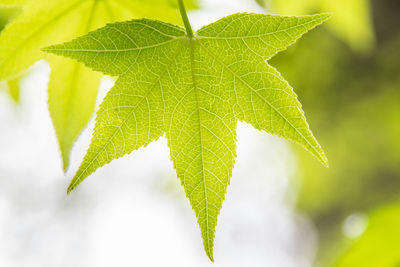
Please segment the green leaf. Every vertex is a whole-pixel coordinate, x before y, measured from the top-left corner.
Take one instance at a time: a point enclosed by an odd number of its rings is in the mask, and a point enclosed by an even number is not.
[[[28,4],[28,3],[33,0],[1,0],[0,3],[0,5],[11,6],[19,6],[17,7],[22,6]]]
[[[19,14],[21,10],[17,5],[23,3],[23,1],[17,1],[13,0],[15,1],[9,1],[9,4],[15,4],[16,6],[9,5],[7,6],[0,6],[0,30],[1,32],[4,28],[13,18]],[[19,85],[19,81],[21,77],[17,77],[7,81],[8,88],[8,92],[11,98],[17,103],[19,102],[20,90]]]
[[[400,235],[400,231],[399,227],[400,221],[400,206],[398,202],[396,204],[384,207],[377,210],[370,215],[368,226],[365,232],[338,261],[334,266],[339,267],[351,267],[355,266],[372,267],[378,266],[381,267],[399,267],[400,265],[399,243]]]
[[[75,141],[92,116],[94,110],[98,87],[100,82],[101,75],[70,60],[47,55],[40,51],[41,47],[50,45],[59,42],[63,42],[84,34],[91,30],[101,27],[110,22],[140,17],[158,18],[173,22],[179,22],[179,13],[170,0],[148,0],[144,1],[134,0],[53,0],[49,1],[45,0],[36,1],[22,0],[0,0],[0,4],[13,6],[24,5],[22,14],[9,24],[0,37],[0,80],[13,79],[39,59],[45,59],[49,61],[51,69],[51,74],[48,91],[49,97],[49,109],[55,129],[62,154],[64,169],[68,168],[70,151]],[[194,3],[189,3],[192,8]]]
[[[0,6],[0,30],[3,30],[6,25],[16,16],[20,13],[21,9],[19,7],[7,6]]]
[[[257,0],[261,5],[271,10],[280,14],[306,14],[310,12],[331,12],[334,14],[331,21],[327,25],[332,32],[339,38],[344,41],[355,50],[362,52],[368,51],[373,47],[375,38],[373,29],[370,2],[369,0]]]
[[[16,77],[18,78],[11,79],[7,81],[8,91],[8,92],[11,97],[15,102],[15,103],[19,103],[20,99],[20,83],[21,77]]]
[[[73,58],[98,71],[119,77],[115,85],[106,96],[97,114],[92,142],[80,167],[68,188],[68,193],[98,168],[157,139],[165,134],[171,151],[171,157],[175,168],[198,219],[206,253],[213,261],[213,245],[217,220],[232,172],[236,155],[236,127],[238,119],[247,122],[256,128],[294,141],[302,145],[322,162],[328,164],[325,155],[309,129],[299,102],[292,89],[276,70],[265,61],[292,43],[303,34],[328,18],[326,14],[311,16],[291,17],[239,13],[224,18],[199,30],[193,39],[187,37],[185,30],[179,26],[145,19],[112,24],[67,43],[48,47],[45,51]]]

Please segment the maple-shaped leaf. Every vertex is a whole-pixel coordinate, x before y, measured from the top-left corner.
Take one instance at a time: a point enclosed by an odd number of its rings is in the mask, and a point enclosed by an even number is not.
[[[329,17],[325,14],[311,16],[289,17],[243,13],[239,13],[224,18],[201,29],[195,34],[187,34],[183,27],[162,22],[144,19],[111,24],[65,44],[56,45],[43,49],[48,52],[73,58],[98,71],[119,77],[115,85],[104,99],[98,111],[92,141],[84,159],[68,189],[68,193],[99,167],[152,142],[165,134],[167,138],[174,166],[197,217],[207,255],[213,260],[213,245],[218,216],[232,172],[236,155],[236,128],[238,120],[248,122],[256,128],[294,141],[302,145],[326,165],[327,160],[320,146],[312,135],[296,95],[277,70],[267,64],[267,60],[291,44],[303,34]]]
[[[41,52],[40,48],[56,43],[70,40],[102,26],[109,22],[142,17],[156,18],[174,22],[180,22],[179,13],[173,1],[169,0],[38,0],[0,0],[0,5],[16,6],[23,5],[23,11],[17,18],[10,23],[0,35],[0,80],[13,80],[36,61],[40,59],[46,59],[50,63],[51,71],[48,92],[48,102],[50,114],[54,125],[62,156],[64,169],[68,168],[70,151],[77,138],[92,116],[95,106],[101,75],[78,63],[71,60],[53,56]],[[189,0],[187,2],[190,7],[194,7],[193,1]]]

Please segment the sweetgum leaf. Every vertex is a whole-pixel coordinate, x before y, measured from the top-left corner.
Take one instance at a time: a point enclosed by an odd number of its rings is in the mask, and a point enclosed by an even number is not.
[[[213,261],[213,245],[217,220],[232,172],[236,155],[236,127],[238,119],[247,122],[256,128],[297,142],[317,157],[324,164],[328,164],[324,153],[310,131],[299,102],[293,90],[275,69],[265,61],[291,44],[303,34],[328,18],[326,14],[310,16],[292,17],[240,13],[226,17],[199,30],[193,38],[189,38],[182,27],[158,21],[143,19],[111,24],[67,43],[48,47],[44,51],[73,58],[98,71],[119,77],[115,85],[106,96],[98,111],[92,142],[80,167],[68,188],[68,193],[99,167],[152,142],[165,134],[168,140],[174,167],[195,212],[199,223],[206,253]]]
[[[102,26],[109,22],[124,20],[140,17],[158,18],[173,22],[180,22],[179,14],[171,0],[51,0],[0,0],[0,5],[23,6],[23,13],[10,23],[0,35],[0,80],[13,79],[39,59],[45,59],[49,61],[51,69],[51,74],[48,91],[48,101],[50,114],[55,128],[63,160],[64,169],[68,168],[70,151],[75,141],[92,116],[94,110],[101,74],[96,73],[76,62],[66,59],[47,55],[40,51],[41,47],[55,43],[70,40]],[[188,0],[189,7],[194,7],[193,1]]]

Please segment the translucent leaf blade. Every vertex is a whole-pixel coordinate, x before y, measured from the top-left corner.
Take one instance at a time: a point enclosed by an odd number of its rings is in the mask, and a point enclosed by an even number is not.
[[[95,72],[76,62],[62,58],[51,59],[51,70],[50,79],[48,87],[48,103],[50,114],[56,133],[62,156],[64,172],[68,168],[70,153],[74,143],[90,119],[92,118],[102,74]]]
[[[213,251],[216,225],[218,217],[232,173],[236,154],[236,119],[226,106],[221,94],[221,80],[212,72],[213,66],[209,63],[213,60],[202,51],[197,41],[189,39],[173,66],[174,72],[169,73],[170,85],[166,89],[167,110],[166,123],[166,129],[168,142],[171,152],[171,157],[178,176],[195,213],[200,227],[205,251],[208,257],[213,261]]]
[[[288,84],[275,69],[264,60],[291,43],[308,29],[303,28],[305,24],[288,27],[285,31],[288,38],[282,41],[278,50],[267,49],[257,40],[250,45],[239,38],[229,36],[221,37],[228,25],[220,29],[221,35],[205,36],[198,34],[193,38],[188,38],[181,27],[150,20],[135,20],[128,22],[112,24],[66,44],[51,46],[45,51],[74,58],[99,71],[119,76],[115,86],[104,100],[97,115],[92,142],[83,162],[69,188],[69,192],[99,167],[144,145],[166,133],[173,163],[198,220],[205,250],[209,258],[213,261],[213,248],[217,220],[232,173],[236,154],[236,125],[238,120],[247,121],[258,129],[298,142],[326,164],[326,158],[320,146],[311,133],[296,95]],[[266,18],[273,20],[269,15],[244,14],[254,16],[259,20]],[[250,31],[255,23],[249,20],[246,26]],[[275,30],[278,37],[281,32],[278,25]],[[266,29],[265,36],[275,34]],[[313,23],[315,17],[308,16],[308,20]],[[207,26],[200,31],[207,32]],[[218,21],[209,27],[214,28]],[[277,21],[283,17],[276,16]],[[255,37],[250,34],[249,40]]]
[[[175,22],[180,23],[179,13],[168,0],[128,0],[103,1],[93,0],[56,0],[48,1],[42,0],[38,1],[26,0],[1,0],[0,5],[10,7],[23,5],[23,11],[16,19],[11,22],[0,36],[0,80],[16,78],[30,66],[39,59],[45,59],[55,62],[54,57],[41,52],[40,48],[56,43],[65,42],[115,20],[125,20],[134,17],[155,17]],[[49,107],[59,142],[64,168],[68,166],[70,151],[72,145],[86,125],[90,117],[87,113],[93,114],[96,95],[92,93],[98,89],[99,75],[86,71],[85,79],[90,80],[77,91],[75,84],[82,83],[83,76],[69,72],[71,64],[66,63],[65,69],[63,64],[52,64],[53,73],[50,82],[49,92],[51,99]],[[86,97],[91,97],[87,99],[88,106],[80,106],[82,117],[78,112],[70,111]],[[64,97],[70,98],[71,107],[66,108]],[[63,111],[58,107],[64,106]],[[75,65],[74,69],[79,68]]]
[[[292,43],[303,34],[328,18],[329,14],[295,17],[287,17],[239,13],[220,20],[201,29],[199,34],[202,46],[214,59],[219,67],[225,70],[231,81],[231,89],[227,88],[226,93],[230,94],[231,104],[234,109],[236,117],[240,120],[248,122],[258,129],[293,141],[301,145],[309,151],[327,167],[328,161],[323,151],[310,130],[299,101],[292,88],[274,68],[264,62],[268,58]],[[237,33],[231,30],[238,26]],[[259,24],[265,25],[263,30]]]
[[[156,89],[156,80],[151,80],[152,85],[150,86],[144,82],[141,84],[137,83],[135,87],[131,87],[132,83],[128,80],[120,78],[108,94],[101,105],[96,117],[96,124],[90,146],[78,170],[68,188],[68,194],[87,177],[100,167],[135,150],[147,145],[152,141],[156,140],[163,134],[162,127],[162,108],[163,108],[159,94]]]
[[[85,157],[79,169],[69,187],[68,192],[72,190],[89,175],[98,168],[153,141],[157,139],[163,134],[164,116],[164,104],[161,80],[167,73],[167,69],[174,58],[170,51],[179,51],[182,41],[180,37],[182,29],[176,26],[170,27],[164,27],[168,24],[147,20],[138,20],[133,22],[121,23],[116,23],[103,28],[104,34],[96,36],[96,43],[105,49],[110,44],[109,36],[116,32],[121,36],[119,45],[126,46],[125,40],[136,49],[129,50],[129,57],[124,57],[128,61],[123,71],[117,66],[113,69],[111,64],[104,64],[99,67],[113,73],[122,72],[115,85],[108,94],[101,105],[96,117],[96,124],[91,144]],[[76,50],[81,47],[83,38],[68,43],[68,47],[63,46],[62,50],[51,48],[47,50],[55,53],[72,55],[90,66],[99,64],[97,55],[84,49]],[[126,40],[128,34],[135,33],[137,34],[149,29],[153,32],[152,44],[136,39],[134,35]],[[103,59],[109,63],[114,61],[120,47],[112,45],[112,49],[103,55]],[[167,44],[164,38],[172,29],[177,36],[173,36]],[[131,28],[125,25],[140,25],[143,30],[130,32]],[[160,28],[167,32],[154,31],[153,26],[158,23]],[[86,36],[92,40],[91,33]],[[156,45],[160,42],[164,45]]]
[[[161,22],[145,19],[114,23],[71,41],[63,44],[50,46],[42,49],[44,51],[63,56],[75,59],[80,62],[93,69],[111,75],[120,75],[129,70],[131,66],[140,55],[142,51],[155,49],[156,50],[163,46],[174,42],[178,39],[183,37],[185,33],[181,27]]]
[[[288,16],[270,15],[247,13],[238,13],[226,17],[204,27],[197,32],[198,36],[206,42],[213,46],[223,46],[231,51],[232,53],[251,54],[257,55],[265,60],[269,59],[292,44],[304,34],[329,18],[331,14],[320,14],[309,16]]]
[[[21,81],[21,77],[16,77],[16,78],[8,80],[7,79],[8,92],[11,98],[13,99],[15,103],[19,103],[20,101],[20,96],[21,90],[20,85]]]

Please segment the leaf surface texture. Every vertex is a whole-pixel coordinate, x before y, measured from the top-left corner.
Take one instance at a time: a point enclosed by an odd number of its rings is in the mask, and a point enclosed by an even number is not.
[[[182,27],[158,21],[143,19],[111,24],[64,44],[47,47],[45,51],[76,59],[92,69],[111,75],[120,77],[102,102],[96,117],[96,123],[91,144],[80,167],[68,188],[68,193],[98,168],[159,138],[166,134],[174,167],[197,217],[207,255],[213,261],[213,247],[217,220],[232,173],[236,156],[236,127],[238,120],[247,122],[260,130],[289,139],[302,145],[322,162],[328,164],[324,153],[310,131],[297,97],[290,86],[277,71],[265,61],[291,44],[303,34],[328,18],[325,14],[311,16],[291,17],[239,13],[224,18],[199,30],[193,38],[188,38]]]
[[[77,138],[92,116],[94,110],[101,74],[95,73],[88,68],[68,59],[55,57],[41,52],[40,48],[56,43],[67,41],[111,22],[141,17],[156,18],[179,23],[178,11],[170,0],[42,0],[35,1],[27,0],[0,0],[0,5],[17,6],[23,6],[23,12],[7,26],[0,36],[0,80],[6,80],[13,79],[39,59],[46,59],[50,63],[51,71],[48,92],[48,101],[50,114],[55,128],[63,160],[64,169],[68,168],[70,151]],[[189,7],[194,7],[193,2],[187,1]]]

